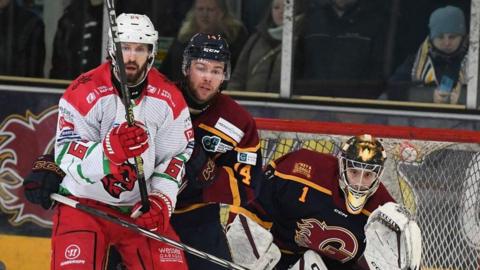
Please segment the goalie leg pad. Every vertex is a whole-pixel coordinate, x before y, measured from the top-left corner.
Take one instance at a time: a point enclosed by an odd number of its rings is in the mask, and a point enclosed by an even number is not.
[[[289,270],[328,270],[320,255],[315,252],[311,250],[307,250],[304,254],[293,266],[288,269]]]
[[[420,269],[420,265],[422,244],[421,232],[417,224],[412,218],[409,212],[401,205],[394,203],[387,203],[373,211],[369,218],[365,227],[365,233],[367,244],[364,255],[370,269],[409,270]]]
[[[279,248],[273,243],[273,237],[271,233],[247,217],[241,215],[237,215],[232,223],[228,226],[226,234],[232,256],[233,262],[250,269],[255,269],[270,270],[277,264],[280,259],[281,255]]]

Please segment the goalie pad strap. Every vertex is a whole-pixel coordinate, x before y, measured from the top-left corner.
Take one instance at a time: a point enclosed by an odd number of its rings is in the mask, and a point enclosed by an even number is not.
[[[247,223],[247,222],[246,218],[242,215],[239,215],[241,223],[247,237],[250,244],[252,248],[252,250],[256,258],[258,259],[260,256],[256,246],[250,229]]]

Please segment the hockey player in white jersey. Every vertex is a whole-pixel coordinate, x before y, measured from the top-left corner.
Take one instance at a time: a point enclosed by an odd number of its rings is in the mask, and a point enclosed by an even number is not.
[[[80,202],[126,220],[133,222],[143,227],[176,240],[177,236],[170,224],[170,216],[175,206],[177,193],[184,173],[184,163],[189,159],[193,146],[193,133],[187,105],[178,88],[152,67],[157,44],[157,33],[147,16],[135,14],[121,14],[117,19],[119,36],[129,91],[132,99],[135,124],[129,127],[125,119],[126,112],[122,102],[117,62],[123,59],[116,59],[111,36],[109,50],[111,60],[84,74],[72,82],[60,99],[55,148],[55,161],[66,174],[61,183],[45,183],[47,178],[37,179],[24,185],[29,199],[45,204],[45,194],[56,192],[73,197]],[[53,221],[51,269],[103,269],[107,263],[106,255],[110,246],[115,246],[122,256],[124,263],[128,269],[187,269],[183,252],[164,243],[152,240],[127,229],[68,206],[58,205]],[[150,206],[150,210],[136,218],[131,218],[131,214],[141,206],[139,188],[133,157],[142,156]]]

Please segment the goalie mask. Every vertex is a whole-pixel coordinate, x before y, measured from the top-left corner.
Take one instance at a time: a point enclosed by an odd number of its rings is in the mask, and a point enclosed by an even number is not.
[[[146,15],[138,14],[128,14],[122,13],[117,17],[118,33],[119,42],[149,44],[149,49],[147,61],[147,68],[145,72],[142,76],[137,85],[144,81],[148,72],[151,68],[154,62],[157,49],[158,34],[151,21]],[[111,31],[109,31],[108,53],[112,60],[112,65],[114,66],[117,73],[118,66],[115,51],[115,47],[112,36]]]
[[[339,158],[339,165],[340,177],[339,181],[341,189],[345,195],[346,209],[352,214],[358,214],[363,208],[368,198],[375,193],[380,183],[380,178],[383,171],[383,166],[386,159],[386,153],[381,143],[370,135],[367,134],[350,138],[343,146]]]

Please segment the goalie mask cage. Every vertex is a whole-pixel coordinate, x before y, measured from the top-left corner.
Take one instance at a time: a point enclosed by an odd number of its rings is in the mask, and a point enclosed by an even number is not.
[[[480,249],[480,132],[470,131],[458,131],[442,129],[395,127],[388,126],[280,120],[256,118],[260,136],[264,164],[289,152],[301,148],[305,148],[317,151],[338,154],[342,144],[349,137],[366,133],[370,134],[380,139],[388,155],[382,181],[393,197],[400,203],[404,204],[413,214],[422,232],[422,269],[479,269]]]

